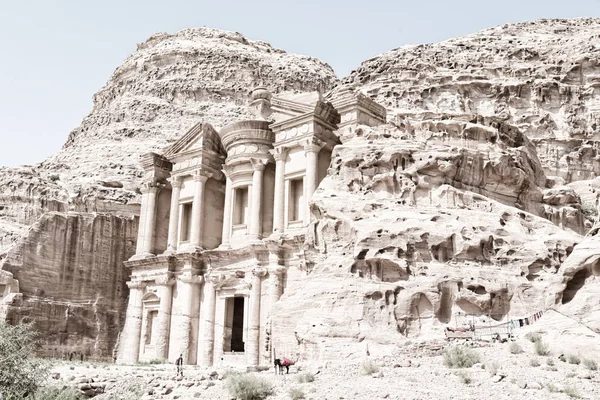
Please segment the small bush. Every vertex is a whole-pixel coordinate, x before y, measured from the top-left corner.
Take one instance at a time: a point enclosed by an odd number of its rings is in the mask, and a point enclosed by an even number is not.
[[[523,353],[523,349],[522,348],[518,343],[514,342],[512,342],[509,348],[510,353],[513,354],[519,354]]]
[[[462,383],[467,385],[472,382],[471,374],[467,371],[462,370],[464,371],[458,371],[457,375],[460,379]]]
[[[444,351],[444,365],[450,368],[470,368],[475,364],[481,362],[481,358],[479,354],[475,351],[466,347],[462,346],[456,346],[448,348]]]
[[[298,374],[296,378],[299,383],[309,383],[314,382],[315,379],[314,374],[308,373],[304,373],[302,374]]]
[[[297,388],[291,388],[288,392],[288,396],[293,400],[298,400],[305,399],[305,394],[301,389]]]
[[[537,355],[544,356],[548,356],[550,353],[549,347],[541,340],[539,340],[534,342],[534,348]]]
[[[530,366],[535,367],[539,367],[541,365],[539,360],[537,358],[534,358],[530,359]]]
[[[362,364],[362,374],[365,375],[371,375],[375,373],[379,372],[380,368],[377,364],[371,361],[369,361]]]
[[[568,361],[567,360],[564,354],[562,354],[557,358],[561,361],[564,362]]]
[[[581,363],[581,359],[577,355],[573,354],[569,354],[567,357],[567,360],[569,364],[579,365]]]
[[[68,387],[46,387],[38,389],[32,400],[81,400],[85,398],[79,391],[74,388]]]
[[[579,398],[581,397],[577,390],[574,386],[569,385],[565,385],[563,389],[564,389],[564,393],[568,395],[569,397],[574,398]]]
[[[584,359],[583,361],[583,365],[588,369],[592,371],[597,371],[598,369],[598,365],[596,361],[591,359]]]
[[[546,364],[549,366],[554,366],[555,364],[553,359],[551,358],[547,358],[546,360]]]
[[[269,381],[263,378],[255,376],[242,374],[233,374],[228,377],[226,381],[226,386],[231,396],[238,400],[262,400],[273,393],[273,387]]]
[[[497,363],[493,363],[489,364],[486,364],[486,369],[490,375],[492,377],[496,375],[499,367]]]
[[[532,342],[532,343],[536,343],[542,340],[542,337],[540,333],[536,332],[531,332],[526,335],[526,338]]]
[[[551,382],[546,385],[547,390],[552,393],[558,392],[558,388]]]

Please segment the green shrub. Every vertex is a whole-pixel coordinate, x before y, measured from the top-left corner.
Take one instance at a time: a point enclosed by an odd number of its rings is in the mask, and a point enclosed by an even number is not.
[[[59,175],[55,174],[53,174],[49,176],[49,180],[51,180],[53,182],[58,181],[60,179]]]
[[[581,207],[581,210],[584,217],[591,221],[594,221],[597,216],[597,209],[594,204],[593,202],[584,202]]]
[[[549,366],[554,366],[555,364],[553,359],[551,358],[547,358],[546,360],[546,364]]]
[[[244,374],[231,374],[226,380],[226,386],[231,396],[238,400],[262,400],[273,393],[273,387],[269,381],[263,378],[256,376]]]
[[[530,361],[530,366],[535,367],[539,367],[541,365],[539,360],[536,358],[531,358]]]
[[[534,342],[534,348],[537,355],[544,356],[548,356],[550,353],[549,347],[541,340],[539,340]]]
[[[588,369],[592,371],[597,371],[598,369],[598,365],[596,361],[591,359],[584,359],[583,361],[583,365]]]
[[[486,364],[486,369],[490,375],[492,377],[496,375],[499,367],[497,363],[493,363],[489,364]]]
[[[547,390],[552,393],[558,392],[558,388],[551,382],[546,385]]]
[[[572,398],[581,398],[581,397],[577,390],[574,386],[569,385],[565,385],[563,389],[565,394]]]
[[[463,370],[457,373],[457,375],[460,379],[463,384],[467,384],[467,385],[472,382],[471,374],[467,371]]]
[[[479,354],[475,351],[466,347],[462,346],[455,346],[447,348],[444,352],[444,365],[450,368],[470,368],[475,364],[481,362],[481,358]]]
[[[525,337],[533,343],[534,343],[538,342],[542,340],[542,337],[540,333],[538,332],[531,332],[526,335],[527,336]]]
[[[80,391],[74,388],[70,387],[46,387],[38,389],[32,400],[81,400],[85,398]]]
[[[567,357],[567,359],[568,363],[576,365],[579,365],[581,362],[581,360],[578,355],[573,354],[569,354]]]
[[[302,374],[298,374],[296,378],[299,383],[309,383],[314,382],[315,379],[314,374],[308,373],[304,373]]]
[[[362,374],[365,375],[371,375],[380,371],[380,367],[375,363],[371,361],[368,361],[362,364]]]
[[[290,388],[288,392],[288,396],[293,400],[300,400],[305,399],[305,394],[301,389],[297,388]]]
[[[561,361],[564,362],[568,361],[567,360],[564,354],[562,354],[557,358]]]
[[[20,399],[25,397],[34,395],[40,386],[47,378],[50,365],[48,362],[35,358],[34,354],[39,344],[38,334],[34,330],[32,324],[23,324],[15,326],[9,325],[4,322],[0,322],[0,393],[3,393],[5,399]]]
[[[511,354],[519,354],[523,353],[523,350],[521,346],[517,343],[516,342],[512,342],[510,345],[509,350]]]

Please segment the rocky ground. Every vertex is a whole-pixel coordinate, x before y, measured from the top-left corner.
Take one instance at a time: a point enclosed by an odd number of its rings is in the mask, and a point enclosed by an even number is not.
[[[549,356],[536,355],[534,344],[524,336],[516,341],[523,350],[522,354],[512,354],[513,343],[480,343],[473,346],[475,351],[481,355],[481,362],[468,369],[450,369],[443,364],[443,349],[453,345],[442,341],[428,342],[426,346],[415,342],[405,342],[393,356],[371,355],[362,361],[348,364],[302,365],[292,367],[289,375],[275,376],[273,369],[249,374],[268,380],[275,388],[269,399],[290,399],[290,389],[295,388],[304,393],[306,399],[477,399],[485,398],[504,399],[564,399],[569,398],[600,399],[600,372],[588,369],[584,364],[573,364],[559,359],[560,351],[552,342],[547,342],[551,352]],[[99,387],[97,399],[233,399],[227,389],[227,376],[232,370],[214,369],[186,366],[183,380],[176,380],[175,365],[151,365],[119,366],[111,364],[61,363],[54,367],[55,378],[51,384],[76,386],[91,394]],[[364,366],[372,362],[378,366],[372,374],[365,374]],[[315,381],[300,383],[301,378],[312,374]]]

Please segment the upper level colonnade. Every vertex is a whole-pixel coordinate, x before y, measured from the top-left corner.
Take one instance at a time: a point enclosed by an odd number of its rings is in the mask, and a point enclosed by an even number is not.
[[[326,176],[334,146],[340,143],[339,129],[352,124],[378,125],[385,122],[385,109],[363,95],[349,91],[327,103],[319,93],[288,94],[274,97],[264,87],[253,90],[250,108],[256,119],[236,122],[225,127],[218,132],[209,124],[200,122],[161,154],[151,153],[142,156],[141,164],[145,172],[136,255],[131,259],[141,259],[157,255],[217,249],[235,249],[258,243],[270,235],[299,234],[310,222],[309,201],[322,179]]]

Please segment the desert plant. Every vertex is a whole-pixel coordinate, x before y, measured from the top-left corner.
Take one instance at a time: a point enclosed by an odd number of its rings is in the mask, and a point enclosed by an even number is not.
[[[71,387],[44,387],[38,389],[33,398],[33,400],[78,400],[85,399],[81,392]]]
[[[293,400],[298,400],[305,399],[305,394],[301,389],[297,388],[290,388],[288,392],[288,396]]]
[[[523,350],[521,346],[517,343],[516,342],[512,342],[510,345],[509,350],[511,354],[519,354],[523,353]]]
[[[496,375],[499,367],[497,363],[489,363],[491,364],[486,364],[486,369],[490,375],[492,377]]]
[[[541,365],[539,360],[536,358],[531,358],[529,364],[530,366],[535,367],[539,367]]]
[[[368,361],[362,364],[362,374],[365,375],[371,375],[376,373],[380,370],[379,366],[375,363],[371,361]]]
[[[548,356],[550,353],[549,347],[541,340],[538,340],[534,342],[534,348],[537,355],[544,356]]]
[[[598,211],[594,203],[587,201],[589,202],[584,202],[581,207],[581,209],[583,216],[587,219],[591,221],[593,221],[597,218]]]
[[[547,358],[546,360],[546,364],[549,366],[554,366],[555,364],[553,359],[551,358]]]
[[[552,393],[558,392],[558,388],[551,382],[546,385],[547,390]]]
[[[472,382],[471,374],[467,371],[463,370],[457,373],[457,375],[460,379],[463,384],[467,384],[467,385]]]
[[[581,362],[581,360],[578,355],[573,354],[569,354],[567,357],[567,359],[568,363],[576,365],[579,365]]]
[[[269,381],[263,378],[256,376],[244,374],[231,374],[226,380],[226,386],[231,396],[238,400],[261,400],[273,393],[273,386]]]
[[[577,390],[574,386],[570,385],[565,385],[563,388],[564,393],[568,395],[569,397],[574,398],[579,398],[581,397]]]
[[[49,176],[49,179],[53,182],[54,182],[60,179],[59,175],[55,174],[53,174]]]
[[[540,333],[538,332],[531,332],[526,335],[527,336],[525,337],[533,343],[534,343],[538,342],[542,340],[542,337]]]
[[[310,383],[314,381],[315,379],[314,374],[310,373],[301,373],[303,374],[298,374],[296,378],[299,383]]]
[[[583,361],[583,365],[588,369],[592,371],[597,371],[598,369],[598,365],[596,361],[591,359],[584,359]]]
[[[447,348],[444,352],[444,365],[450,368],[470,368],[475,364],[481,362],[481,358],[479,354],[475,351],[466,347],[462,346],[455,346]]]
[[[34,354],[39,344],[38,335],[34,330],[32,324],[23,324],[15,326],[10,325],[4,322],[0,322],[0,392],[6,398],[20,399],[29,396],[33,396],[47,377],[50,366],[48,362],[35,358]]]

